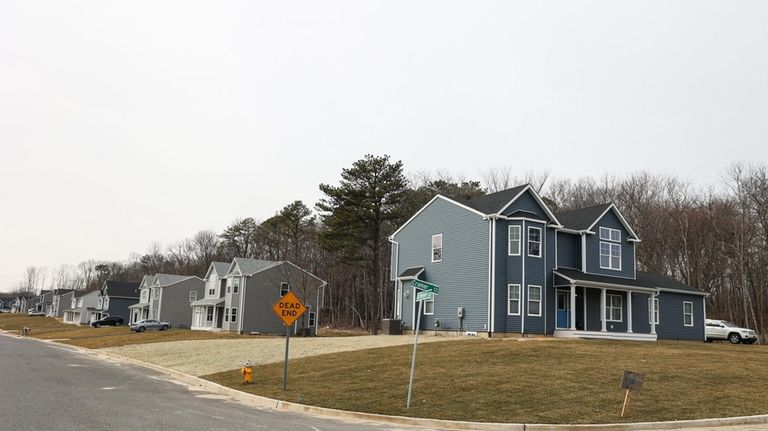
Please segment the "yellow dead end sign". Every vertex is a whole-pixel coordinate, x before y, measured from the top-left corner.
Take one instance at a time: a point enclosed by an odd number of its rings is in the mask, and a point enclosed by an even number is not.
[[[274,304],[272,308],[275,313],[281,320],[285,326],[291,326],[306,310],[306,308],[296,295],[291,291],[290,291],[279,299],[277,303]]]
[[[288,366],[289,347],[290,333],[290,326],[300,317],[304,314],[306,308],[296,295],[291,290],[274,304],[272,308],[275,313],[285,326],[286,330],[286,343],[285,348],[284,371],[283,390],[287,392]]]

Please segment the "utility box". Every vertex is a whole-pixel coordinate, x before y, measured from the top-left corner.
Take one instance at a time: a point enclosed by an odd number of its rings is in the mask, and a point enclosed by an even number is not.
[[[464,307],[458,307],[457,310],[457,317],[462,318],[464,317]]]
[[[382,334],[387,335],[402,335],[401,324],[401,319],[382,319],[381,324],[381,330]]]

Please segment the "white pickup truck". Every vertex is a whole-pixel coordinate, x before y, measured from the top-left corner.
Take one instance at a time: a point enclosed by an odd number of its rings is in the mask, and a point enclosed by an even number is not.
[[[754,344],[757,340],[757,336],[754,330],[739,327],[729,321],[721,320],[706,319],[705,326],[706,341],[711,342],[716,339],[727,340],[734,344],[744,343],[745,344]]]

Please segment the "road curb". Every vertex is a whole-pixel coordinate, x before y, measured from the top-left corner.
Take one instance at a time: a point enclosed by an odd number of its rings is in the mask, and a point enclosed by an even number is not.
[[[768,414],[762,415],[677,421],[600,424],[526,424],[471,422],[384,415],[340,410],[306,405],[273,399],[240,391],[194,376],[165,367],[112,353],[65,344],[53,341],[28,337],[22,338],[59,346],[85,354],[136,365],[155,370],[171,377],[184,384],[229,397],[251,407],[320,416],[331,418],[362,421],[385,424],[468,431],[558,431],[571,430],[586,431],[590,430],[609,431],[636,431],[693,428],[713,428],[726,426],[768,424]],[[0,330],[0,334],[15,338],[20,336]]]

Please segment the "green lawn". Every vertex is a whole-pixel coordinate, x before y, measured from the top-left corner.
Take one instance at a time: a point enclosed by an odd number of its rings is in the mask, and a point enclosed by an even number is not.
[[[640,342],[553,340],[517,342],[513,340],[480,339],[420,345],[412,408],[405,410],[411,346],[404,346],[326,355],[290,361],[289,392],[282,392],[282,364],[264,365],[255,370],[256,384],[243,387],[238,369],[204,377],[237,389],[273,398],[332,408],[384,414],[472,421],[533,423],[597,423],[695,419],[768,413],[768,396],[764,387],[768,381],[768,348],[761,346],[675,342],[644,343]],[[641,392],[632,395],[628,418],[619,418],[624,392],[618,387],[624,368],[646,374],[645,386]]]
[[[15,314],[5,313],[0,315],[0,328],[9,332],[16,333],[25,326],[31,329],[30,336],[36,338],[54,340],[67,344],[94,349],[127,345],[171,341],[205,339],[215,339],[245,337],[230,333],[214,333],[206,331],[193,331],[186,329],[173,329],[166,331],[149,331],[141,333],[131,332],[127,326],[94,328],[87,326],[65,324],[53,318],[45,317],[32,317],[22,314]]]

